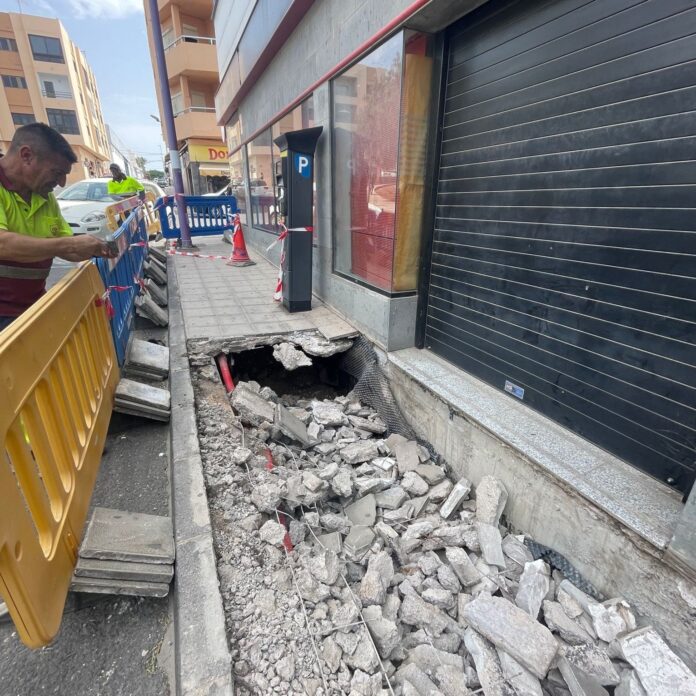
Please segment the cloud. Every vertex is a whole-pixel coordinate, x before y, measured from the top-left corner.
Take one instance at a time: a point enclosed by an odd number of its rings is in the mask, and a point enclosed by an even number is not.
[[[123,18],[135,14],[139,14],[143,12],[143,5],[141,0],[68,0],[69,5],[76,17],[80,19],[89,18]]]

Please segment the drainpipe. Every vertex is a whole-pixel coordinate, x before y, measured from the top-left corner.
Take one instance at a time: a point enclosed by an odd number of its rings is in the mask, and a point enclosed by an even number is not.
[[[148,0],[153,42],[156,61],[156,75],[159,88],[163,112],[163,120],[169,152],[176,206],[181,233],[181,246],[185,248],[192,248],[191,238],[184,197],[184,190],[180,156],[178,150],[176,132],[163,44],[157,0]]]

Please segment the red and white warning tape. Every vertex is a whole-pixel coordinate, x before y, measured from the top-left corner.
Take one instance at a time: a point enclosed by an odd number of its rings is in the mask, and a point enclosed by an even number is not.
[[[315,228],[312,226],[292,228],[288,228],[281,222],[281,232],[277,239],[265,249],[267,253],[275,246],[280,243],[281,247],[280,259],[278,277],[276,287],[273,298],[276,302],[282,301],[283,285],[283,268],[286,257],[285,244],[285,240],[288,236],[289,232],[303,231],[313,233]]]

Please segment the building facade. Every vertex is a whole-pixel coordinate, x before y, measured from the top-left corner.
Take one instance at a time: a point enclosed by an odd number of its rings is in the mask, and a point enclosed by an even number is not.
[[[0,69],[3,97],[0,101],[0,147],[6,151],[17,126],[37,121],[45,122],[63,134],[76,152],[78,159],[68,178],[68,183],[107,174],[110,149],[95,78],[85,56],[70,39],[60,20],[17,13],[0,13]]]
[[[443,453],[454,472],[475,482],[494,472],[512,493],[507,515],[520,529],[572,558],[597,586],[629,598],[689,655],[684,601],[672,591],[684,575],[696,579],[696,411],[696,215],[695,120],[696,9],[692,1],[627,0],[217,0],[213,14],[221,80],[216,96],[217,122],[226,127],[233,177],[243,181],[239,196],[246,211],[246,242],[278,264],[275,182],[268,178],[279,155],[272,141],[283,130],[311,126],[324,128],[316,150],[313,285],[315,292],[383,349],[380,359],[398,403],[416,431]],[[669,596],[681,610],[667,617],[657,596]]]
[[[165,48],[165,56],[185,188],[187,193],[196,195],[219,190],[230,181],[227,147],[215,117],[214,97],[218,84],[218,69],[212,19],[213,0],[158,0],[159,22]],[[149,11],[149,4],[144,2],[149,43],[156,83],[157,79],[152,39],[152,23]],[[157,95],[160,112],[160,121],[164,120],[159,89]]]

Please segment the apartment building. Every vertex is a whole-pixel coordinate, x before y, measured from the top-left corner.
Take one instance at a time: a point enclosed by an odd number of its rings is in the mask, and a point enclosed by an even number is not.
[[[0,148],[5,152],[17,127],[36,121],[45,122],[63,134],[76,152],[78,159],[68,178],[68,183],[107,173],[110,151],[95,78],[83,52],[73,43],[59,20],[17,13],[0,13],[0,72],[3,97],[0,101]]]
[[[213,0],[158,0],[159,26],[164,42],[166,64],[186,192],[194,195],[219,190],[230,180],[226,143],[216,122],[214,96],[219,82],[216,47],[212,21]],[[144,2],[149,44],[156,84],[158,80],[152,40],[152,21],[149,11],[149,4]],[[157,95],[160,112],[160,120],[164,121],[159,89]]]

